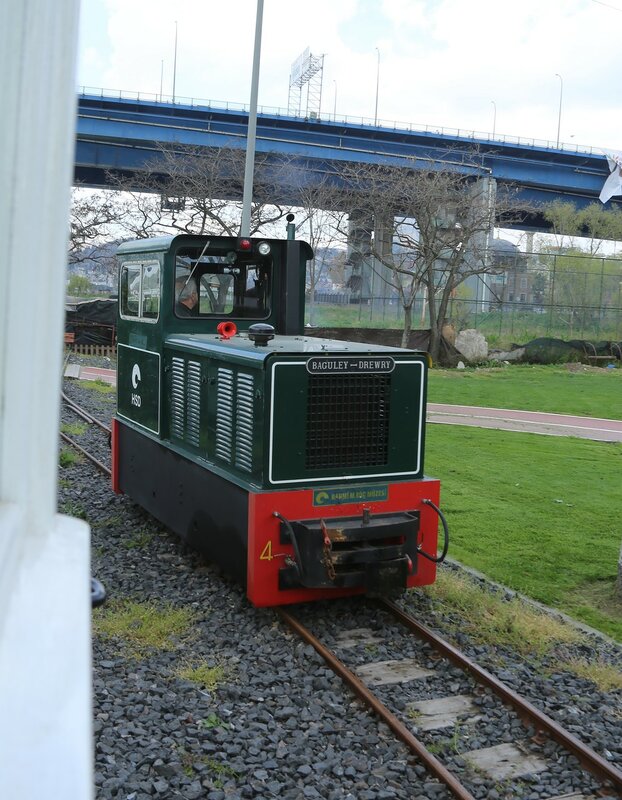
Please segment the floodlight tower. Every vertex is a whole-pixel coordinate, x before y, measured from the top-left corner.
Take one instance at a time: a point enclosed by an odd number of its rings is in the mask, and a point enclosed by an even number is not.
[[[288,102],[288,115],[297,116],[303,115],[309,118],[319,118],[320,114],[323,77],[323,68],[324,54],[315,57],[308,48],[293,62],[290,75]],[[303,88],[306,84],[306,101],[303,109]]]

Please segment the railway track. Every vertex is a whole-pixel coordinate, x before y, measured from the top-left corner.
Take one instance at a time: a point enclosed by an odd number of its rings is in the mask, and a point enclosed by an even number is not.
[[[63,407],[68,414],[73,415],[77,417],[88,425],[90,430],[95,430],[100,439],[98,450],[107,449],[109,445],[109,438],[111,434],[110,427],[92,415],[85,409],[72,400],[63,392],[61,396],[63,403]],[[76,450],[94,465],[101,472],[109,477],[111,473],[110,467],[103,463],[102,458],[95,455],[82,444],[62,431],[61,430],[60,435],[61,440]],[[93,436],[91,432],[89,435],[89,442],[87,446],[93,446]],[[101,439],[102,435],[105,436],[105,440]]]
[[[438,669],[442,672],[447,660],[470,676],[474,681],[514,710],[517,717],[525,724],[524,735],[518,742],[510,743],[505,738],[496,754],[489,752],[488,757],[498,761],[504,773],[488,772],[479,752],[462,752],[465,769],[457,770],[443,757],[439,757],[426,740],[425,731],[435,729],[427,724],[433,715],[424,711],[425,703],[411,704],[394,709],[369,688],[409,682],[408,671],[412,666],[412,659],[406,659],[401,668],[398,659],[375,664],[347,664],[316,637],[309,628],[288,610],[278,609],[279,616],[296,634],[313,647],[350,688],[389,728],[406,746],[433,779],[444,785],[451,796],[466,800],[483,797],[482,781],[497,792],[496,797],[529,797],[528,793],[514,793],[512,782],[520,781],[525,772],[530,776],[546,770],[551,758],[560,760],[559,749],[552,757],[550,750],[541,757],[542,746],[550,739],[579,761],[584,769],[599,780],[598,786],[588,776],[581,787],[572,786],[573,792],[541,794],[551,800],[585,800],[596,797],[622,797],[622,772],[494,676],[480,667],[451,644],[407,614],[394,603],[386,600],[376,600],[377,608],[405,631],[414,634],[437,654]],[[63,394],[64,413],[74,415],[89,425],[88,442],[79,443],[65,434],[60,434],[63,441],[75,448],[107,476],[111,472],[101,455],[102,448],[107,448],[110,428]],[[449,718],[456,732],[465,717],[476,718],[476,705],[468,709],[468,701],[462,695],[453,698],[457,713],[445,712],[444,725]],[[349,631],[360,645],[377,641],[371,633]],[[348,631],[344,631],[340,646],[349,652],[351,645],[344,644]],[[88,449],[96,439],[98,452],[97,457]],[[424,735],[419,739],[412,731],[420,728]],[[507,793],[500,794],[498,788],[501,783]],[[466,750],[456,742],[454,749]],[[523,759],[521,763],[511,761],[515,757]],[[448,795],[434,794],[440,798]]]
[[[539,756],[538,749],[550,738],[578,760],[583,768],[601,782],[600,788],[588,787],[589,794],[578,792],[550,795],[551,800],[579,800],[592,797],[622,797],[622,772],[617,768],[493,675],[482,668],[451,644],[407,614],[390,600],[378,599],[376,605],[404,629],[422,639],[433,650],[442,665],[447,659],[511,708],[526,726],[525,737],[530,743],[527,747],[523,741],[513,744],[504,741],[496,748],[464,754],[463,760],[467,766],[465,778],[454,774],[413,732],[420,712],[423,730],[435,730],[435,718],[439,728],[458,725],[462,716],[476,717],[474,704],[462,695],[428,702],[428,713],[424,702],[411,705],[408,710],[415,711],[414,720],[396,713],[369,687],[425,679],[430,672],[413,665],[412,659],[394,660],[350,667],[320,640],[290,610],[277,609],[281,619],[322,657],[330,667],[370,709],[374,711],[425,767],[429,774],[445,785],[453,797],[463,800],[474,800],[475,796],[468,787],[470,771],[475,770],[481,783],[481,775],[488,774],[491,788],[505,781],[511,797],[528,795],[514,794],[507,782],[547,770],[547,761]],[[377,644],[378,640],[371,631],[350,631],[352,638],[348,643],[346,630],[341,641],[342,648],[349,649],[357,642]],[[497,767],[489,769],[486,765],[495,762]]]

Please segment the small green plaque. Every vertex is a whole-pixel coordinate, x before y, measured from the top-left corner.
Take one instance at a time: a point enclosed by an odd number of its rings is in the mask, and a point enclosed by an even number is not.
[[[375,502],[386,501],[388,498],[388,484],[383,485],[344,487],[334,488],[318,489],[314,490],[313,501],[313,506],[327,506],[351,503],[368,502]]]
[[[119,415],[158,435],[160,426],[160,353],[119,343],[117,351],[117,403]]]

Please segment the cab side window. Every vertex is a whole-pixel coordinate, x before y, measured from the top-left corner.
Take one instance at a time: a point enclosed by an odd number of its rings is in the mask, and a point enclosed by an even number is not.
[[[156,322],[159,316],[160,298],[160,267],[159,262],[127,262],[122,264],[120,274],[120,314],[122,318],[127,319],[142,320],[146,322]]]

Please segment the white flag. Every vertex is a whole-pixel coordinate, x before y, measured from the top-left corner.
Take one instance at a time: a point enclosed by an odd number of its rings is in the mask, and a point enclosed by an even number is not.
[[[599,198],[604,205],[611,197],[618,195],[622,195],[622,153],[618,152],[607,152],[606,155],[610,171],[610,174],[602,188]]]

